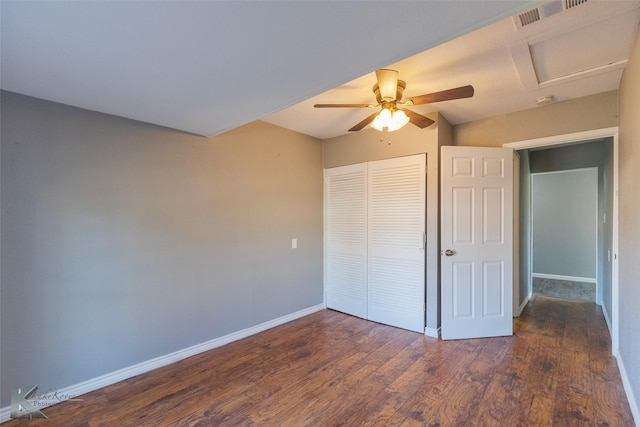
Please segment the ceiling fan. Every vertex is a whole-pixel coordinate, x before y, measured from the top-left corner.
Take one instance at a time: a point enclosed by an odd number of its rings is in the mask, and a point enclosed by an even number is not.
[[[398,78],[398,72],[390,69],[380,69],[376,71],[377,83],[372,87],[378,104],[315,104],[314,108],[372,108],[381,107],[380,111],[375,112],[348,130],[351,131],[359,131],[369,124],[374,128],[381,131],[385,128],[389,131],[397,130],[409,122],[421,128],[426,128],[435,122],[424,116],[404,107],[471,97],[475,94],[473,86],[469,85],[403,99],[402,98],[406,83]]]

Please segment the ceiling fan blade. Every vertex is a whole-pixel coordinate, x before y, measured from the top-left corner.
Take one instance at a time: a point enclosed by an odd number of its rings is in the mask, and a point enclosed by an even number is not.
[[[470,85],[454,88],[432,93],[408,98],[402,102],[402,104],[411,105],[418,105],[437,102],[472,97],[474,94],[474,88]]]
[[[396,99],[396,95],[398,80],[398,72],[394,70],[386,69],[380,69],[376,71],[376,75],[381,98],[386,101],[392,101]]]
[[[401,110],[408,116],[411,123],[419,127],[419,128],[423,129],[435,123],[434,120],[431,119],[413,111],[406,109]]]
[[[372,114],[348,130],[351,132],[359,131],[361,130],[374,120],[376,118],[375,117],[380,113],[376,111],[376,112]]]
[[[371,104],[316,104],[315,103],[314,108],[373,108],[378,106],[379,105]]]

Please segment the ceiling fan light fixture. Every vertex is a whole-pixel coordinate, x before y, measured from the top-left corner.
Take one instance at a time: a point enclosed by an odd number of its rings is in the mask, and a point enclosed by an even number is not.
[[[380,112],[371,114],[349,129],[349,133],[359,131],[368,126],[380,131],[386,130],[390,132],[400,129],[409,122],[422,129],[432,125],[435,121],[410,109],[399,110],[403,107],[453,100],[472,97],[474,93],[474,86],[468,85],[412,97],[404,100],[402,98],[407,84],[402,80],[398,80],[398,71],[387,69],[376,70],[377,83],[372,88],[378,104],[315,104],[313,108],[371,108],[382,107]]]
[[[397,130],[401,128],[406,125],[410,121],[409,117],[401,110],[396,110],[393,114],[390,122],[388,128],[389,132]]]
[[[383,108],[379,114],[375,118],[371,124],[371,127],[379,131],[383,131],[385,127],[390,132],[400,129],[408,123],[410,119],[404,112],[400,110],[396,110],[392,112],[390,108]]]
[[[375,118],[370,126],[379,131],[383,131],[384,128],[389,126],[392,120],[392,114],[389,108],[383,108],[379,114]]]

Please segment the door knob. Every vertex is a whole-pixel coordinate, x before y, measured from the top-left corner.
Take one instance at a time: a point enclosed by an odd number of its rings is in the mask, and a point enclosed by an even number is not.
[[[450,249],[446,249],[444,252],[444,255],[447,256],[451,256],[455,255],[456,252],[455,251]]]

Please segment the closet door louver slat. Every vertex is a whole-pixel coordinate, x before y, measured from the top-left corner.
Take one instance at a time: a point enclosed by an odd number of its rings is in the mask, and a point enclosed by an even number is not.
[[[425,229],[426,165],[425,154],[373,162],[368,164],[368,315],[370,320],[424,333],[425,257],[423,235]]]
[[[425,258],[424,245],[426,186],[426,156],[423,154],[327,169],[325,184],[326,301],[327,307],[363,318],[423,333],[425,322],[424,304],[425,300]]]
[[[326,170],[325,196],[326,276],[326,307],[367,319],[367,245],[366,238],[367,216],[366,183],[366,163],[330,169]]]

